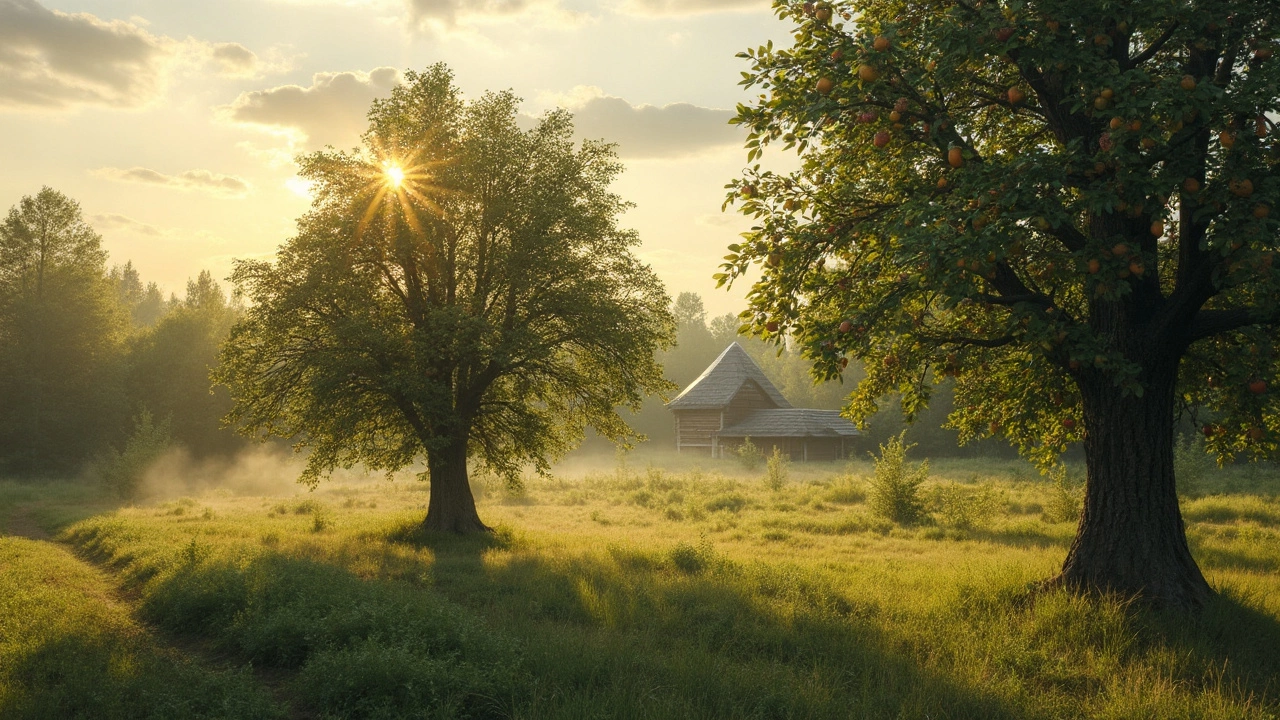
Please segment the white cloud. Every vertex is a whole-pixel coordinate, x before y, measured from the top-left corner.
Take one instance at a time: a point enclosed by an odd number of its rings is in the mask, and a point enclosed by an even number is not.
[[[229,105],[218,110],[226,120],[289,136],[294,141],[314,148],[329,145],[348,147],[354,145],[366,128],[366,116],[373,99],[387,96],[400,80],[399,73],[395,68],[381,67],[366,73],[360,71],[315,74],[310,86],[286,85],[242,94]]]
[[[411,25],[418,29],[434,29],[440,31],[450,31],[461,25],[471,25],[488,22],[531,21],[539,25],[550,26],[578,26],[588,18],[585,14],[571,11],[563,7],[559,0],[405,0],[407,16]]]
[[[578,85],[567,95],[541,95],[542,103],[564,106],[573,112],[576,130],[580,137],[618,143],[620,156],[631,158],[670,158],[691,155],[713,148],[738,145],[743,141],[739,130],[727,122],[735,115],[732,111],[707,108],[685,103],[675,103],[663,106],[633,105],[622,98],[606,95],[598,88]]]
[[[157,227],[124,215],[115,213],[107,213],[91,216],[89,220],[91,225],[99,229],[109,231],[117,230],[128,231],[154,237],[162,236],[164,232]]]
[[[624,0],[620,8],[623,12],[636,15],[659,16],[688,15],[730,11],[748,11],[769,12],[772,6],[768,0]]]
[[[108,167],[94,170],[92,174],[114,181],[153,185],[184,190],[198,190],[224,196],[241,197],[247,194],[251,187],[248,182],[241,178],[200,169],[186,171],[176,175],[169,175],[148,168],[140,167],[125,169]]]
[[[163,89],[167,62],[173,54],[173,41],[153,36],[137,24],[123,21],[105,21],[86,13],[70,14],[48,9],[33,0],[0,0],[0,108],[61,110],[80,105],[100,105],[125,108],[139,107],[154,99]]]

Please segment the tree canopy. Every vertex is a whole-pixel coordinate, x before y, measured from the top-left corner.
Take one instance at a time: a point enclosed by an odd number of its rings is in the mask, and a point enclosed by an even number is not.
[[[749,327],[770,338],[789,333],[802,344],[823,377],[839,376],[851,357],[864,361],[867,377],[851,396],[850,413],[865,420],[888,393],[900,393],[908,413],[920,411],[941,379],[955,376],[954,424],[966,439],[1002,434],[1045,465],[1069,443],[1083,440],[1090,465],[1085,514],[1061,580],[1072,586],[1133,592],[1178,604],[1196,604],[1209,592],[1187,551],[1171,474],[1174,413],[1191,407],[1208,416],[1204,430],[1219,456],[1274,454],[1280,439],[1275,328],[1280,319],[1280,281],[1271,270],[1277,246],[1280,144],[1273,114],[1280,104],[1280,65],[1273,57],[1280,29],[1280,7],[1270,2],[1046,0],[1032,2],[860,0],[846,4],[775,2],[778,17],[797,26],[793,48],[763,46],[742,54],[753,65],[742,84],[762,90],[757,102],[738,107],[751,162],[773,144],[800,152],[802,169],[782,175],[753,165],[728,196],[759,222],[727,260],[719,279],[730,283],[758,264],[763,274],[750,293]],[[1112,560],[1102,559],[1104,546],[1125,548]]]
[[[639,238],[616,224],[628,204],[608,189],[621,168],[610,145],[590,141],[574,144],[569,112],[551,111],[527,131],[518,126],[518,98],[504,91],[465,101],[444,65],[410,73],[388,99],[374,102],[362,148],[347,152],[325,150],[301,158],[300,174],[313,183],[314,203],[274,262],[239,261],[233,277],[252,304],[224,350],[221,374],[236,402],[230,418],[249,432],[287,436],[310,451],[305,479],[313,482],[337,466],[358,464],[391,471],[426,458],[431,484],[428,528],[461,531],[481,529],[467,482],[468,457],[513,480],[529,463],[540,470],[579,439],[587,426],[620,443],[633,436],[617,409],[638,409],[646,393],[667,388],[653,351],[670,343],[674,325],[662,283],[631,253]]]

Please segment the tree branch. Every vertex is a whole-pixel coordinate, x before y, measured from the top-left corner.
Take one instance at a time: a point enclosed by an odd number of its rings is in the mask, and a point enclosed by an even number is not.
[[[1171,26],[1144,51],[1133,57],[1128,60],[1128,68],[1136,67],[1150,59],[1163,48],[1166,43],[1172,38],[1177,29],[1181,26],[1180,22],[1175,21]]]

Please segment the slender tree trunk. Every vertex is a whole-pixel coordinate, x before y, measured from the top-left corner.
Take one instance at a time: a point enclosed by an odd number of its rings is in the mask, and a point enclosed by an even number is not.
[[[455,440],[447,447],[428,456],[428,466],[430,487],[428,511],[424,523],[424,528],[429,531],[458,533],[463,534],[491,531],[479,518],[469,482],[467,464],[467,442],[465,438]]]
[[[1125,396],[1107,379],[1080,382],[1084,409],[1087,479],[1084,508],[1075,539],[1056,582],[1078,591],[1109,592],[1138,597],[1159,606],[1194,609],[1203,605],[1213,594],[1190,552],[1179,507],[1173,467],[1174,410],[1177,364],[1175,360],[1147,374],[1144,397]]]

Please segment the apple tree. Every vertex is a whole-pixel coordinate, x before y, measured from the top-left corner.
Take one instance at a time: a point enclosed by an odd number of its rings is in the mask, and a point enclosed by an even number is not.
[[[772,146],[799,152],[798,171],[780,172],[754,165],[730,185],[729,198],[757,223],[732,250],[718,278],[726,284],[761,266],[745,318],[757,334],[795,337],[825,379],[840,375],[851,356],[864,362],[868,376],[851,395],[849,410],[860,421],[877,410],[877,399],[899,392],[908,415],[924,407],[937,383],[953,376],[956,407],[949,420],[966,439],[1003,435],[1046,466],[1070,443],[1082,441],[1087,458],[1086,506],[1057,584],[1079,591],[1119,592],[1168,606],[1197,607],[1212,594],[1188,548],[1176,492],[1172,457],[1175,419],[1189,406],[1210,414],[1207,445],[1221,457],[1271,457],[1280,438],[1276,324],[1280,322],[1280,278],[1272,270],[1280,239],[1280,139],[1274,114],[1280,103],[1280,4],[1255,0],[1135,0],[853,0],[845,4],[774,2],[777,17],[795,27],[792,47],[767,45],[742,53],[751,65],[742,83],[761,92],[735,119],[748,130],[748,163]]]
[[[336,467],[363,466],[391,471],[425,459],[430,485],[426,529],[459,532],[484,531],[468,481],[469,459],[512,479],[530,464],[541,470],[590,428],[621,443],[633,435],[617,410],[638,410],[646,393],[668,389],[654,351],[669,344],[675,328],[663,284],[632,252],[638,236],[616,224],[628,204],[608,189],[621,167],[608,143],[574,143],[570,114],[551,111],[525,131],[518,125],[518,99],[504,91],[465,101],[443,64],[422,73],[409,72],[388,99],[374,102],[362,147],[349,152],[323,150],[300,158],[300,175],[314,184],[312,209],[299,220],[297,234],[280,248],[274,262],[239,261],[232,277],[250,305],[224,347],[216,378],[230,387],[235,404],[228,419],[248,434],[284,436],[309,453],[303,481],[315,482]]]

